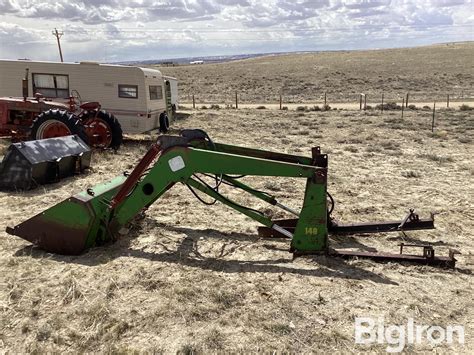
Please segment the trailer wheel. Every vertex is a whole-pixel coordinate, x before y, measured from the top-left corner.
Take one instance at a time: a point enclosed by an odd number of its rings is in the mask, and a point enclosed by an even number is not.
[[[62,111],[57,109],[53,109],[40,113],[34,120],[31,127],[30,137],[34,140],[66,136],[76,134],[87,143],[88,141],[86,132],[78,119],[72,114],[66,111]]]
[[[168,132],[169,128],[169,120],[168,115],[164,112],[160,114],[159,121],[159,130],[164,133]]]
[[[88,137],[89,145],[96,148],[111,148],[115,150],[119,149],[123,139],[123,134],[120,123],[114,115],[102,110],[98,112],[94,111],[87,112],[81,119],[85,127]]]

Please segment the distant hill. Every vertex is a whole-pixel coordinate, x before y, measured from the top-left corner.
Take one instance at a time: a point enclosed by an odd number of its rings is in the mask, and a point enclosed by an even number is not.
[[[258,54],[252,54],[232,55],[212,56],[192,57],[188,57],[168,59],[157,59],[137,61],[127,61],[114,63],[114,64],[131,65],[149,65],[158,64],[156,65],[173,63],[177,65],[188,64],[191,62],[199,61],[203,61],[205,63],[215,63],[232,61],[236,60],[247,59],[266,55],[270,55],[273,53],[262,53]]]
[[[421,101],[445,100],[448,93],[452,99],[474,97],[474,42],[463,42],[408,48],[356,51],[281,53],[219,57],[183,58],[184,63],[194,60],[203,60],[205,64],[171,66],[147,65],[159,69],[164,73],[178,78],[181,101],[190,101],[193,93],[200,102],[233,103],[237,91],[244,102],[255,103],[276,102],[281,93],[286,102],[313,102],[322,99],[326,91],[329,102],[352,102],[358,99],[360,93],[368,94],[369,99],[380,98],[383,92],[386,100],[398,101],[409,92],[411,99]]]

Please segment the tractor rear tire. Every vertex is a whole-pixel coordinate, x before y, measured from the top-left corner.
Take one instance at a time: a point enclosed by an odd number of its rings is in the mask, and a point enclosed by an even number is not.
[[[39,114],[34,120],[31,127],[30,137],[34,140],[73,135],[78,135],[84,142],[88,143],[88,138],[84,128],[79,120],[72,114],[63,110],[51,109]]]
[[[109,126],[111,134],[111,141],[110,145],[105,148],[111,148],[115,150],[119,149],[122,143],[123,139],[123,132],[120,124],[118,120],[115,116],[108,112],[102,110],[97,113],[97,118],[103,121]]]
[[[165,133],[169,131],[169,125],[170,127],[168,115],[164,112],[160,114],[159,121],[159,128],[160,132]]]
[[[122,143],[123,138],[121,126],[115,116],[105,111],[99,111],[94,110],[90,111],[84,111],[82,115],[79,116],[81,124],[85,127],[86,134],[88,135],[88,145],[94,148],[111,148],[115,150],[119,149],[119,148]]]

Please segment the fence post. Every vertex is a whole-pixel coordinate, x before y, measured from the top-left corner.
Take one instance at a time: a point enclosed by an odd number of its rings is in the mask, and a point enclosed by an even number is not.
[[[401,113],[401,117],[403,120],[404,112],[405,102],[405,98],[402,99]]]
[[[237,110],[238,108],[238,94],[236,91],[235,96],[235,106]]]
[[[447,108],[449,108],[450,100],[450,96],[451,95],[447,94]]]
[[[384,110],[384,93],[382,93],[381,109],[382,114]]]
[[[366,111],[367,107],[367,94],[365,94],[364,97],[364,111]]]
[[[195,109],[195,97],[193,93],[192,97],[193,109]]]
[[[405,107],[408,108],[409,97],[409,93],[407,93],[406,96]]]
[[[279,109],[282,110],[282,96],[280,93],[279,100]]]
[[[433,107],[432,122],[432,132],[434,132],[435,118],[435,112],[436,102],[435,100]]]
[[[362,95],[364,94],[360,94],[360,110],[362,110]]]
[[[327,105],[327,94],[325,91],[324,96],[324,107],[328,106]]]

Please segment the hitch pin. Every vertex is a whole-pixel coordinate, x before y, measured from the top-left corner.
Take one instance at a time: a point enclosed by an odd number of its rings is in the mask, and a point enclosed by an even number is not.
[[[280,233],[291,239],[293,238],[293,234],[291,233],[287,230],[275,224],[274,223],[271,227],[271,228]]]
[[[403,230],[403,229],[405,225],[414,215],[414,209],[409,209],[409,212],[402,221],[400,225],[396,228],[399,230]]]
[[[296,211],[284,205],[279,203],[280,202],[276,202],[275,205],[276,206],[298,217],[299,217],[299,213]]]

